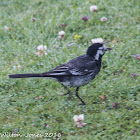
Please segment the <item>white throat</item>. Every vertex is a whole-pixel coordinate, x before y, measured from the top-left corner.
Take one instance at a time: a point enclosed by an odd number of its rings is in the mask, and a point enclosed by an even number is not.
[[[103,50],[98,50],[95,56],[95,59],[98,60],[99,60],[99,57],[104,54]]]

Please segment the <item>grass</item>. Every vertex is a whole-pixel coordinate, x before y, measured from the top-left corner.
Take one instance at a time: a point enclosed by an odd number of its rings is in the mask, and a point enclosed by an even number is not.
[[[93,140],[108,140],[110,139],[115,140],[119,139],[124,140],[139,140],[140,138],[140,80],[140,64],[139,60],[135,59],[133,55],[140,53],[139,45],[139,14],[140,10],[137,0],[114,0],[110,1],[88,0],[89,1],[79,0],[74,1],[68,0],[45,0],[24,0],[20,1],[16,0],[0,0],[0,49],[0,99],[0,136],[6,132],[10,134],[14,133],[24,135],[29,133],[35,134],[60,133],[61,135],[60,139]],[[58,82],[47,79],[9,79],[7,74],[24,73],[35,73],[48,71],[60,64],[64,63],[77,56],[84,54],[88,46],[91,45],[91,39],[101,37],[110,42],[108,46],[114,48],[110,53],[106,53],[103,59],[102,69],[97,77],[89,84],[80,88],[80,95],[87,104],[86,106],[79,106],[79,100],[73,95],[72,100],[68,100],[66,96],[61,96],[65,91]],[[74,124],[73,115],[84,114],[86,126],[78,129]],[[38,44],[47,45],[47,55],[40,57],[36,55]],[[76,34],[84,37],[73,45],[68,47],[69,43],[75,42],[73,38]],[[57,40],[58,32],[64,30],[66,34],[63,40]],[[98,6],[98,10],[92,14],[89,10],[89,7],[94,4]],[[80,19],[84,16],[89,16],[89,20],[85,22]],[[104,15],[108,20],[104,22],[99,21]],[[103,101],[99,97],[106,94],[107,99]],[[129,77],[133,73],[139,74],[136,78]],[[8,137],[5,139],[19,139],[18,137]],[[35,22],[30,21],[33,16],[37,19]],[[64,23],[68,25],[64,28],[59,26]],[[3,26],[8,26],[10,30],[5,30]],[[118,106],[113,107],[112,103],[118,103]],[[35,137],[28,137],[29,140]],[[20,139],[26,139],[22,136]],[[21,64],[21,68],[17,67]],[[43,138],[35,138],[37,139],[44,139]]]

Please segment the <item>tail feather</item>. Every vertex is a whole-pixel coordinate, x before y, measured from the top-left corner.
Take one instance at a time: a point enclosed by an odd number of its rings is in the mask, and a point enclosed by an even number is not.
[[[44,77],[43,74],[39,73],[37,74],[17,74],[9,75],[9,78],[27,78],[40,77]]]

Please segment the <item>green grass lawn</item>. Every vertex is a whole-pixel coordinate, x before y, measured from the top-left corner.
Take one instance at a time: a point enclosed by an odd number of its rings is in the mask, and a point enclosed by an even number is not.
[[[139,16],[140,10],[138,0],[114,0],[110,1],[102,0],[58,0],[0,0],[0,139],[3,139],[2,134],[18,134],[22,135],[33,134],[47,135],[47,133],[54,133],[61,135],[60,139],[69,140],[126,140],[140,140],[140,61],[133,56],[140,53],[139,34],[140,20]],[[92,44],[91,39],[102,37],[106,42],[109,41],[107,46],[112,48],[111,52],[104,55],[102,62],[102,69],[96,78],[89,84],[80,88],[79,95],[88,104],[84,106],[79,105],[79,101],[74,94],[74,89],[72,89],[73,93],[72,99],[68,101],[67,96],[60,96],[66,92],[60,84],[52,80],[39,78],[27,79],[9,79],[7,74],[24,73],[34,73],[45,72],[76,57],[85,53],[88,47]],[[77,128],[74,123],[73,116],[83,114],[85,118],[83,122],[88,124],[82,127]],[[40,56],[36,55],[37,47],[42,44],[47,46],[46,51],[47,55]],[[58,40],[58,32],[62,30],[66,32],[62,40]],[[90,12],[89,7],[96,4],[99,8],[93,13]],[[83,36],[77,42],[73,39],[75,35]],[[81,18],[88,15],[89,19],[85,22]],[[106,17],[108,21],[101,22],[101,17]],[[19,139],[19,137],[7,137],[6,139]],[[106,95],[106,100],[101,100],[102,95]],[[134,78],[130,76],[133,72],[137,74]],[[64,23],[68,25],[65,27],[60,27]],[[20,139],[25,139],[25,136],[21,136]],[[48,139],[42,137],[35,139]],[[27,139],[31,139],[35,137],[27,137]],[[57,139],[51,137],[49,139]]]

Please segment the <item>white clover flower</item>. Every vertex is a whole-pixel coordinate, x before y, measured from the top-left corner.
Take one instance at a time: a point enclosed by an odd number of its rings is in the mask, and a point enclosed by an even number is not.
[[[92,44],[99,43],[103,44],[104,42],[105,41],[101,38],[95,38],[97,39],[93,39],[91,40]]]
[[[47,46],[40,45],[36,48],[39,50],[46,50],[47,48]]]
[[[58,36],[58,40],[59,38],[60,40],[64,37],[62,36]]]
[[[39,56],[47,55],[47,52],[43,51],[39,50],[41,51],[34,53]]]
[[[73,120],[74,118],[74,122],[79,122],[84,120],[84,114],[80,114],[82,115],[74,115]]]
[[[80,127],[82,127],[86,125],[88,123],[84,123],[82,122],[84,119],[84,114],[80,114],[82,115],[74,115],[73,120],[74,118],[75,126]]]
[[[47,50],[47,46],[39,45],[37,48],[38,52],[36,52],[36,55],[40,56],[47,55],[46,48]]]
[[[46,44],[44,47],[44,50],[48,49],[47,48]]]
[[[107,18],[106,17],[102,17],[101,20],[103,22],[107,21]]]
[[[99,8],[95,5],[91,5],[93,6],[90,6],[90,12],[93,12],[97,10]]]
[[[43,50],[44,46],[43,48],[43,45],[40,45],[36,48],[39,50]]]
[[[64,31],[60,31],[58,34],[60,35],[58,36],[64,36],[65,34],[65,32]]]
[[[78,127],[82,127],[86,125],[87,123],[78,122],[74,124]]]

